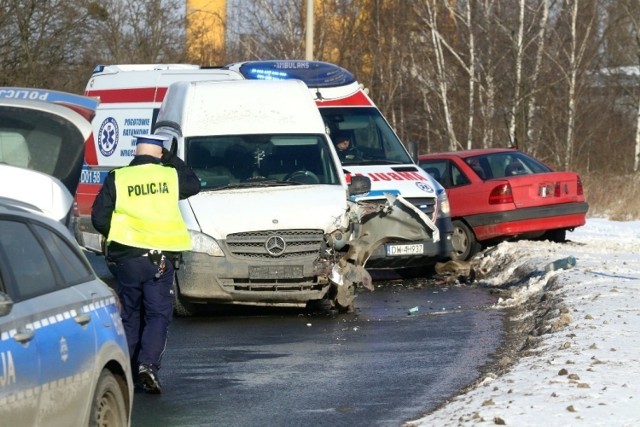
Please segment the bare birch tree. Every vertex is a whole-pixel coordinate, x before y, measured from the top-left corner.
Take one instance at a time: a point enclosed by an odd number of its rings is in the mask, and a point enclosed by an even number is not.
[[[634,53],[634,57],[629,58],[630,64],[635,65],[634,70],[630,73],[635,74],[636,82],[640,80],[640,3],[634,0],[622,0],[619,6],[624,15],[623,19],[628,22],[627,26],[629,36],[625,38],[633,48],[628,50]],[[635,125],[634,152],[633,171],[637,173],[640,169],[640,88],[638,88],[639,84],[632,85],[631,92],[635,96],[636,110]],[[623,43],[625,47],[628,45]]]
[[[525,24],[524,20],[525,16],[525,0],[519,0],[518,9],[519,11],[517,25],[517,35],[514,42],[515,46],[515,58],[514,62],[515,74],[515,78],[513,92],[513,98],[511,102],[511,108],[509,124],[509,140],[514,146],[518,146],[516,130],[516,120],[521,100],[522,73],[524,58],[524,28]]]
[[[540,4],[540,18],[538,26],[537,43],[537,47],[535,55],[533,71],[530,78],[531,86],[531,92],[528,99],[527,112],[527,122],[526,145],[532,155],[536,155],[538,144],[534,143],[540,134],[537,121],[538,116],[537,113],[539,108],[538,103],[538,95],[540,81],[539,78],[541,71],[543,56],[546,50],[546,44],[545,40],[550,6],[550,0],[542,0]]]
[[[495,64],[499,61],[494,54],[496,47],[494,43],[489,42],[485,48],[486,52],[479,66],[481,68],[484,90],[479,92],[480,113],[484,120],[483,130],[481,139],[483,148],[493,147],[494,139],[495,128],[493,124],[496,113],[496,93],[497,89],[494,76],[495,70]],[[481,11],[479,20],[484,31],[484,38],[490,40],[489,33],[489,29],[493,28],[492,21],[493,18],[491,13],[494,9],[494,0],[484,0],[481,4]]]
[[[414,4],[415,9],[419,25],[423,27],[426,35],[430,40],[435,62],[434,76],[432,81],[435,85],[437,95],[441,105],[449,150],[456,150],[463,147],[458,140],[454,126],[449,97],[449,80],[450,76],[445,59],[443,44],[443,38],[439,30],[438,23],[438,16],[440,8],[436,0],[427,0],[420,4]]]
[[[570,34],[569,60],[567,73],[568,99],[567,107],[568,109],[566,139],[566,145],[562,164],[565,169],[571,169],[574,165],[575,134],[577,111],[577,79],[584,59],[588,41],[592,31],[595,16],[591,15],[591,20],[586,22],[583,29],[583,35],[578,34],[578,30],[579,8],[580,0],[567,0],[567,4],[571,23]]]
[[[465,17],[465,23],[468,30],[469,37],[468,42],[468,75],[469,73],[468,82],[468,123],[466,147],[468,149],[473,149],[475,109],[475,100],[476,68],[475,36],[474,35],[472,19],[472,2],[467,2]]]

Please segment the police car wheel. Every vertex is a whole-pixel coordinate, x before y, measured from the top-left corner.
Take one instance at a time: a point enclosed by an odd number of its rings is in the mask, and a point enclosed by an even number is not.
[[[91,413],[89,422],[89,426],[123,426],[127,424],[129,417],[127,405],[125,399],[125,394],[120,384],[114,375],[109,370],[105,369],[100,374],[92,402]]]

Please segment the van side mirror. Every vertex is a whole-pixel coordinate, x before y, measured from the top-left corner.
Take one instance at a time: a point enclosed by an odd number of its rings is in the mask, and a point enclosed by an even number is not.
[[[351,196],[355,195],[359,195],[367,193],[371,190],[371,181],[369,177],[357,175],[351,176],[351,182],[349,185],[349,195]]]

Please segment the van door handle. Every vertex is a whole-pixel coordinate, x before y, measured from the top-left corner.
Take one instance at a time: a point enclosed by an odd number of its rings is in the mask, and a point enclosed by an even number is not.
[[[75,322],[83,326],[87,324],[91,321],[91,317],[90,314],[84,313],[80,313],[74,317]]]
[[[33,330],[24,328],[26,329],[21,329],[15,334],[13,338],[17,341],[23,344],[27,343],[28,342],[34,338],[35,334]]]

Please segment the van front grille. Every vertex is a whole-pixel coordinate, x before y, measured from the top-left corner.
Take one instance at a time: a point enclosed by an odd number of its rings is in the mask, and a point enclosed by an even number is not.
[[[320,251],[324,238],[324,234],[322,230],[292,229],[294,230],[268,230],[231,234],[227,236],[226,245],[229,251],[236,256],[249,259],[286,259],[313,256],[317,255]]]

